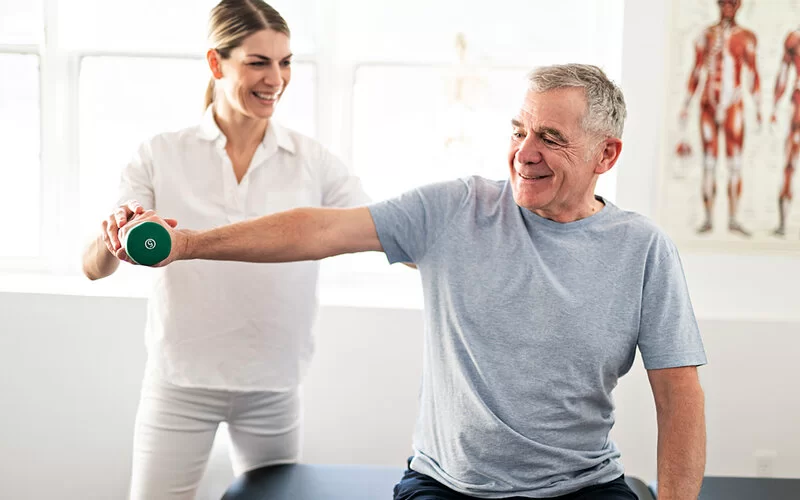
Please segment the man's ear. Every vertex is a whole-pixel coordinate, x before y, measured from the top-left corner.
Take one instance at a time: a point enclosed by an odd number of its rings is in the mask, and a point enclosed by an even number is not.
[[[606,138],[600,145],[601,148],[599,162],[596,166],[595,171],[596,174],[602,174],[610,170],[615,164],[619,158],[622,148],[622,140],[615,138]]]

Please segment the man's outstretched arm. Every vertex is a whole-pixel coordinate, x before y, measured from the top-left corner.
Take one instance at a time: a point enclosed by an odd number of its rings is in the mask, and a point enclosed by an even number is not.
[[[176,260],[200,259],[251,262],[282,262],[316,260],[339,254],[382,250],[375,226],[368,208],[298,208],[204,231],[174,230],[151,210],[136,218],[134,222],[155,221],[166,227],[172,237],[173,247],[169,257],[158,266],[162,266]],[[129,224],[126,228],[131,229],[136,224]]]

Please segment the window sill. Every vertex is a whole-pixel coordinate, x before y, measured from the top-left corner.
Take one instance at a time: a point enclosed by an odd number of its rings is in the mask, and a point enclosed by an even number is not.
[[[110,277],[93,282],[82,275],[60,275],[43,273],[0,271],[0,293],[34,294],[145,299],[149,296],[151,283],[149,279],[143,279],[139,276],[127,275],[119,271]],[[344,281],[344,277],[330,276],[321,278],[318,293],[321,306],[402,309],[422,309],[423,305],[422,291],[418,280],[397,280],[394,276],[367,275],[349,283]]]

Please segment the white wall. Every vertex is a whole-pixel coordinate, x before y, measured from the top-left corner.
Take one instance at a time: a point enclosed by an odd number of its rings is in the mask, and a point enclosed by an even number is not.
[[[797,302],[796,277],[800,276],[800,256],[772,256],[700,254],[683,251],[682,256],[691,294],[709,356],[709,365],[700,371],[707,398],[708,436],[707,474],[730,475],[757,475],[757,455],[774,455],[774,465],[760,471],[778,476],[800,477],[800,391],[794,385],[800,378],[800,369],[795,359],[800,350],[800,306]],[[622,84],[629,112],[618,176],[618,204],[657,219],[659,168],[662,150],[660,123],[676,117],[665,113],[665,75],[667,56],[667,22],[671,14],[669,0],[625,1]],[[623,450],[628,471],[649,479],[655,477],[655,415],[645,372],[638,361],[633,371],[621,383],[617,391],[619,425],[614,435]]]
[[[142,342],[144,300],[0,292],[0,498],[124,498],[130,460],[130,439],[144,357]],[[755,475],[757,452],[774,453],[773,475],[800,477],[800,392],[795,385],[800,376],[796,355],[800,352],[800,307],[796,302],[800,259],[787,257],[729,256],[683,253],[686,272],[711,363],[701,371],[707,398],[709,446],[708,474]],[[305,387],[306,415],[304,458],[306,462],[400,464],[409,451],[420,371],[422,316],[418,309],[322,307],[318,323],[318,354]],[[630,111],[623,158],[619,166],[618,205],[655,216],[661,132],[658,126],[666,117],[663,109],[664,41],[668,0],[626,1],[622,82]],[[628,472],[649,480],[655,478],[655,416],[644,370],[638,362],[616,391],[618,423],[614,436],[622,450]],[[224,459],[211,463],[218,484],[206,484],[205,492],[218,492],[226,483]]]
[[[130,465],[131,435],[144,359],[142,338],[145,310],[144,299],[0,293],[0,392],[3,398],[0,432],[0,497],[21,499],[48,498],[123,499]],[[400,466],[409,452],[421,365],[422,312],[414,309],[322,307],[317,328],[318,353],[304,388],[305,408],[304,460],[313,463],[368,463]],[[755,475],[757,451],[775,452],[774,476],[800,476],[800,438],[795,427],[800,420],[800,393],[794,385],[800,378],[800,365],[794,361],[800,349],[799,322],[700,319],[711,365],[701,372],[708,403],[709,474]],[[614,433],[629,473],[649,479],[655,478],[655,415],[643,368],[638,360],[632,372],[622,380],[616,394],[618,423]],[[216,498],[231,478],[222,445],[212,461],[203,499]]]
[[[6,293],[0,293],[0,457],[0,498],[31,499],[49,498],[110,500],[124,498],[128,482],[133,425],[145,356],[142,335],[145,318],[145,299]],[[416,399],[421,369],[422,314],[420,310],[328,307],[321,309],[318,325],[318,355],[304,387],[305,421],[304,461],[319,463],[369,463],[402,466],[410,451],[411,434],[417,407]],[[209,465],[215,472],[205,486],[209,499],[216,498],[231,478],[226,457],[218,453]]]
[[[629,115],[625,128],[623,152],[618,167],[617,201],[622,207],[639,212],[657,219],[659,167],[662,155],[662,128],[658,125],[667,120],[677,119],[673,112],[665,113],[665,88],[667,20],[670,16],[669,0],[648,0],[647,2],[625,1],[622,84]],[[800,276],[800,256],[773,255],[769,256],[701,254],[683,252],[682,256],[695,307],[703,317],[747,319],[749,318],[800,321],[800,307],[791,300],[797,294],[794,280],[781,277]]]

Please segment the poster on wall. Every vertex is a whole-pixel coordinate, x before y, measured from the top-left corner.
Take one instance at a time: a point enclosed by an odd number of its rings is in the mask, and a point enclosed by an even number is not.
[[[680,246],[722,252],[772,253],[776,251],[800,254],[800,175],[796,175],[800,153],[800,0],[673,0],[668,43],[667,94],[661,179],[659,220]]]

